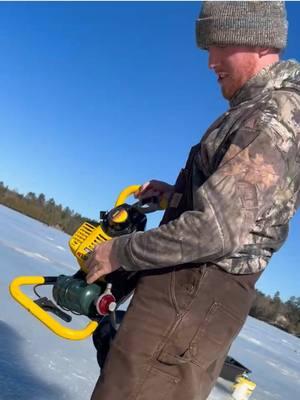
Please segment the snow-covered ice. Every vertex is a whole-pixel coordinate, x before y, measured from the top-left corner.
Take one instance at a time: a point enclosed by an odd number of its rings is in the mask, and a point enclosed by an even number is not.
[[[1,296],[0,311],[0,400],[89,400],[99,372],[94,348],[91,339],[77,342],[61,339],[52,333],[15,302],[10,296],[8,290],[9,282],[15,277],[21,275],[48,275],[71,274],[78,269],[76,262],[68,248],[68,235],[0,205],[0,292]],[[249,317],[243,329],[231,348],[230,355],[252,370],[250,377],[258,385],[250,399],[256,400],[290,400],[300,399],[300,340],[267,324]],[[231,383],[220,378],[208,400],[229,400]],[[84,317],[78,317],[71,322],[75,328],[84,326],[88,320]],[[25,288],[26,294],[31,291]]]

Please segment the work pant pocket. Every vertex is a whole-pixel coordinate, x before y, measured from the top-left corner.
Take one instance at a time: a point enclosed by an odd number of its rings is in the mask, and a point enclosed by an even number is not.
[[[170,400],[174,398],[174,394],[177,385],[180,381],[180,379],[169,374],[159,369],[154,366],[152,366],[150,370],[149,370],[136,398],[136,400]]]
[[[165,365],[182,366],[187,363],[192,363],[204,369],[208,368],[212,363],[225,355],[234,339],[238,334],[248,314],[253,296],[253,290],[248,291],[227,273],[209,268],[204,268],[199,274],[199,279],[195,293],[191,296],[189,301],[185,302],[189,297],[183,290],[184,285],[174,285],[176,305],[182,312],[178,314],[178,319],[158,355],[158,361]],[[190,273],[189,278],[185,281],[191,281],[195,271]],[[178,282],[183,278],[179,276]]]
[[[226,354],[232,342],[238,334],[244,322],[243,319],[236,315],[229,309],[220,303],[214,302],[211,306],[209,311],[205,319],[192,339],[185,355],[188,358],[194,363],[204,369],[206,369],[215,361]]]
[[[197,267],[188,267],[184,268],[176,269],[172,271],[171,280],[171,290],[170,290],[174,307],[178,315],[186,313],[192,306],[193,303],[196,298],[199,289],[200,283],[205,274],[205,265]]]
[[[242,326],[244,321],[240,318],[234,315],[230,310],[219,303],[214,302],[209,309],[204,319],[198,322],[196,326],[185,320],[186,319],[191,321],[196,319],[191,315],[186,315],[178,325],[161,350],[158,356],[158,361],[164,364],[172,366],[179,366],[188,363],[193,363],[206,370],[210,364],[224,356],[233,340],[236,337]]]

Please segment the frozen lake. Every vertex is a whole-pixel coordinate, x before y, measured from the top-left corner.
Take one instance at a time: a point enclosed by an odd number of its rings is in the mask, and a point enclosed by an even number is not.
[[[90,339],[74,342],[61,339],[54,335],[14,301],[10,296],[8,290],[9,282],[15,277],[21,275],[45,275],[72,274],[78,269],[76,262],[68,248],[68,235],[47,226],[0,205],[0,266],[1,270],[0,287],[1,298],[0,319],[0,400],[89,400],[99,372],[94,348]],[[249,317],[239,336],[232,347],[230,354],[253,371],[250,377],[257,385],[251,399],[256,400],[293,400],[300,399],[300,340],[267,324]],[[220,378],[208,400],[230,400],[230,384]],[[74,326],[82,326],[87,320],[82,317],[74,320]]]

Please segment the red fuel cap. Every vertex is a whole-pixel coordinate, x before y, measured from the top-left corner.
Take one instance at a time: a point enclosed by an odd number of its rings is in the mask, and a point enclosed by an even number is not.
[[[112,312],[115,310],[116,306],[116,301],[115,297],[111,294],[104,294],[98,298],[95,305],[96,305],[97,312],[101,315],[106,315],[110,312]]]

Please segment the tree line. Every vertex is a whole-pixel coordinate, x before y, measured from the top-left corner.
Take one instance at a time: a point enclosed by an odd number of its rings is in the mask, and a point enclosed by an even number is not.
[[[30,217],[40,221],[46,224],[57,228],[71,235],[83,222],[88,221],[92,223],[96,222],[83,217],[79,213],[75,212],[68,207],[64,207],[60,204],[57,204],[53,198],[47,199],[43,193],[37,195],[33,192],[29,192],[25,195],[21,194],[16,190],[12,190],[2,182],[0,182],[0,203],[6,206],[22,213]]]
[[[56,204],[55,200],[51,198],[47,200],[43,193],[37,195],[31,191],[25,195],[20,194],[15,190],[11,190],[0,181],[0,203],[48,225],[58,228],[71,235],[83,222],[88,221],[95,224],[96,221],[90,221],[68,207],[64,207],[60,204]],[[266,295],[257,290],[257,295],[250,312],[250,315],[256,318],[272,324],[288,332],[300,337],[300,297],[292,296],[287,302],[282,302],[280,298],[280,293],[277,291],[273,297]]]
[[[286,302],[283,302],[280,297],[280,292],[278,291],[272,296],[266,295],[260,291],[256,290],[257,294],[256,298],[254,302],[250,311],[250,315],[256,318],[269,323],[283,330],[299,337],[300,337],[300,297],[293,296],[289,298]]]

